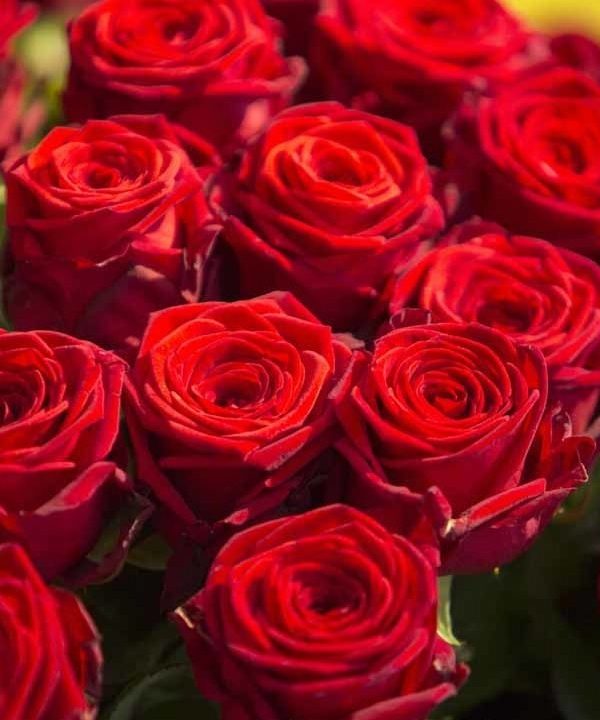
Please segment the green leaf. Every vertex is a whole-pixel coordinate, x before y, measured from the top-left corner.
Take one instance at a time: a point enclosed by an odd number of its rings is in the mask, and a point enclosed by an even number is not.
[[[105,659],[103,698],[108,704],[130,683],[156,671],[163,665],[172,664],[168,659],[182,642],[174,626],[161,615],[160,604],[163,580],[161,574],[126,565],[121,574],[109,584],[86,587],[80,595],[96,623],[103,638],[103,651]]]
[[[448,643],[458,647],[461,643],[454,635],[452,624],[451,607],[451,593],[453,576],[445,576],[438,579],[438,634]]]
[[[101,720],[218,720],[219,712],[216,706],[202,698],[195,685],[189,665],[181,664],[161,669],[128,688],[117,701],[113,707],[101,716]]]
[[[69,64],[69,52],[65,24],[52,18],[44,18],[23,32],[17,43],[17,52],[21,61],[30,75],[35,78],[45,80],[54,80],[62,82],[66,75]]]
[[[547,627],[552,637],[553,652],[552,657],[552,675],[553,685],[558,705],[566,720],[598,720],[600,716],[600,693],[598,689],[600,674],[600,657],[596,648],[586,642],[563,620],[555,613]]]
[[[440,708],[439,716],[451,715],[457,718],[480,703],[504,691],[509,682],[514,661],[515,647],[512,636],[514,632],[506,602],[506,579],[502,573],[476,576],[455,576],[450,589],[453,625],[454,631],[464,643],[457,653],[471,664],[471,676],[458,695]]]
[[[166,542],[158,534],[152,534],[134,545],[127,558],[127,562],[137,567],[152,571],[164,571],[167,565],[168,560],[172,552]]]

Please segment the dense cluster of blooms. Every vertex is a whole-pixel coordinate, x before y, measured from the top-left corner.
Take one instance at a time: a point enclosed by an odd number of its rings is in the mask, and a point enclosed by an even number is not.
[[[23,71],[9,49],[10,40],[36,15],[33,3],[0,3],[0,153],[4,162],[7,237],[2,265],[3,297],[10,329],[0,331],[0,649],[16,662],[0,678],[0,716],[12,720],[87,720],[94,717],[101,692],[98,632],[74,595],[45,583],[80,587],[115,575],[145,520],[173,552],[164,597],[180,596],[173,610],[203,695],[221,705],[223,720],[421,720],[459,689],[468,671],[437,631],[438,575],[492,571],[525,553],[570,494],[585,483],[596,451],[600,389],[600,49],[576,35],[550,38],[530,30],[495,0],[103,0],[93,3],[39,3],[78,12],[68,27],[71,65],[63,99],[65,124],[39,131],[45,119],[28,99]],[[100,558],[96,547],[110,525],[112,542]],[[183,576],[194,589],[180,597]]]

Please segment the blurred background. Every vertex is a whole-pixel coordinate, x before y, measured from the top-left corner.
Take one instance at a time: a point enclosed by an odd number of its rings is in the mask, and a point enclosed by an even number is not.
[[[523,18],[538,29],[553,32],[568,32],[577,31],[588,35],[600,40],[600,2],[596,0],[504,0],[504,4],[512,10],[521,14]]]

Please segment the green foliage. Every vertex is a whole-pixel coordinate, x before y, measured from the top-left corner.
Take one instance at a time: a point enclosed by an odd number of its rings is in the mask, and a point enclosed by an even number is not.
[[[438,634],[447,642],[452,645],[456,646],[460,646],[460,641],[456,639],[453,630],[451,612],[451,602],[452,576],[445,576],[438,579]]]
[[[101,720],[218,720],[219,714],[215,706],[203,700],[197,692],[189,667],[184,664],[175,664],[161,669],[145,677],[125,690],[123,695],[119,697],[114,707],[102,716]]]
[[[450,627],[463,644],[457,651],[470,662],[471,676],[459,694],[443,706],[434,716],[438,720],[523,720],[535,717],[541,720],[600,720],[600,692],[597,679],[600,675],[600,607],[597,593],[600,547],[600,472],[597,468],[593,479],[565,508],[530,551],[511,565],[487,575],[454,577],[451,588],[450,619],[440,624]],[[440,613],[446,613],[448,605],[442,588]]]

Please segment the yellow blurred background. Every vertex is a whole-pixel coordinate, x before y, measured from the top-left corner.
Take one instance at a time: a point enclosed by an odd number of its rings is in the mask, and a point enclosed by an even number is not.
[[[583,33],[600,41],[600,0],[503,0],[506,6],[518,13],[535,28],[552,32],[564,31],[565,32],[574,31]]]

